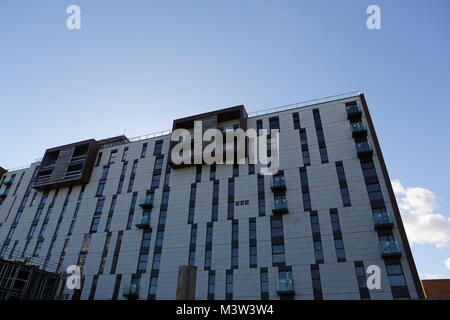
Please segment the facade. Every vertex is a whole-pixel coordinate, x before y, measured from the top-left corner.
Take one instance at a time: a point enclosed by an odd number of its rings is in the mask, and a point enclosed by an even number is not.
[[[195,266],[195,299],[364,299],[423,298],[423,293],[364,95],[357,94],[309,105],[289,106],[249,117],[242,105],[173,121],[173,128],[190,128],[193,120],[200,120],[208,127],[229,128],[280,129],[280,170],[276,176],[260,175],[259,165],[172,165],[168,151],[173,147],[170,134],[155,135],[144,139],[128,139],[123,136],[100,141],[90,140],[47,150],[41,162],[34,163],[27,169],[6,172],[0,180],[0,257],[13,260],[15,256],[33,258],[34,263],[51,272],[64,272],[69,265],[80,265],[83,286],[79,291],[62,287],[60,299],[176,299],[180,266]],[[380,266],[382,288],[369,290],[366,286],[367,268],[372,265]]]

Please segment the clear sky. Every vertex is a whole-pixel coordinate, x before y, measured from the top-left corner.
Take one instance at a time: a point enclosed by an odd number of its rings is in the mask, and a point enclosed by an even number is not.
[[[444,261],[450,257],[450,197],[448,184],[450,180],[449,120],[450,66],[450,4],[448,0],[418,1],[382,0],[312,1],[220,0],[170,1],[42,0],[38,1],[0,0],[0,118],[2,136],[0,152],[0,166],[11,168],[28,164],[42,155],[46,148],[90,138],[103,138],[124,133],[129,137],[169,129],[173,119],[219,108],[244,104],[249,112],[269,107],[356,90],[364,92],[372,114],[391,177],[399,181],[395,184],[413,243],[413,252],[421,277],[450,277],[450,259],[446,268]],[[81,7],[81,30],[66,29],[67,8],[71,3]],[[368,30],[366,9],[371,3],[381,7],[381,30]]]

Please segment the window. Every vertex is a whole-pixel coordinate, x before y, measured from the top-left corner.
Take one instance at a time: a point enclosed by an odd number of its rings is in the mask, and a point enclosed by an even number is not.
[[[256,245],[254,246],[250,246],[250,250],[249,248],[250,254],[250,258],[249,260],[250,264],[250,268],[256,268],[257,266],[257,249]]]
[[[117,156],[117,154],[118,150],[116,149],[112,150],[111,151],[109,161],[109,163],[112,163],[110,164],[114,163]]]
[[[269,298],[269,288],[268,269],[266,268],[261,268],[260,273],[260,286],[261,296],[261,300],[268,300]]]
[[[40,252],[42,247],[43,241],[38,241],[35,248],[33,255],[34,257],[39,256]]]
[[[160,184],[160,180],[161,176],[160,174],[154,174],[152,180],[151,187],[154,188],[158,188]]]
[[[229,300],[233,299],[233,270],[227,270],[226,273],[226,291],[225,289],[226,295],[226,299]]]
[[[300,137],[301,147],[303,160],[304,166],[309,166],[310,164],[310,157],[308,144],[307,139],[306,129],[300,129],[300,133],[299,131]]]
[[[95,213],[101,213],[103,210],[104,205],[105,201],[105,199],[101,198],[103,199],[98,199],[97,204],[95,211]]]
[[[142,147],[141,154],[141,158],[144,158],[146,154],[148,144],[146,143],[144,143]]]
[[[213,237],[213,228],[212,224],[210,224],[207,226],[206,239],[206,243],[212,243]]]
[[[101,161],[102,156],[102,152],[98,152],[100,153],[98,154],[95,166],[98,167]]]
[[[301,183],[302,195],[304,210],[306,211],[310,211],[311,209],[311,202],[309,190],[309,184],[308,179],[307,172],[306,168],[300,168],[300,177]]]
[[[214,271],[210,271],[208,277],[208,297],[207,295],[208,300],[212,300],[214,299],[215,291],[215,275]]]
[[[157,157],[155,160],[154,170],[157,170],[162,169],[163,165],[164,158],[162,157]]]
[[[105,166],[102,171],[101,179],[106,179],[108,175],[109,171],[109,167],[107,166]]]
[[[249,223],[249,258],[250,268],[256,268],[257,266],[257,249],[256,232],[257,234],[256,225],[256,219],[254,218],[250,218]]]
[[[239,166],[238,164],[234,164],[233,167],[233,169],[232,176],[235,177],[239,176]]]
[[[114,212],[115,206],[117,199],[117,195],[114,195],[111,201],[110,209],[109,211],[107,220],[105,228],[105,232],[108,232],[110,229],[112,218]]]
[[[211,267],[212,250],[210,249],[206,249],[205,252],[205,263],[204,265],[205,269],[210,269]]]
[[[315,264],[317,265],[311,265],[311,275],[313,287],[313,291],[314,299],[317,300],[321,300],[323,299],[322,292],[321,284],[320,273],[319,265]]]
[[[233,269],[237,269],[238,268],[239,260],[239,251],[238,247],[233,247],[231,250],[231,266]]]
[[[116,245],[112,262],[111,270],[110,273],[113,274],[116,272],[117,264],[119,256],[123,234],[123,231],[119,231],[116,243]]]
[[[232,178],[231,177],[228,181],[228,199],[227,214],[227,218],[230,220],[234,218],[234,194],[235,188],[234,179]]]
[[[133,220],[135,208],[137,200],[137,197],[138,193],[136,192],[134,193],[133,193],[130,206],[128,218],[126,229],[131,229],[131,227]]]
[[[125,147],[123,151],[122,160],[122,161],[126,161],[128,154],[128,147]]]
[[[160,231],[157,232],[157,233],[155,246],[160,247],[163,245],[164,233],[164,231],[162,230]]]
[[[163,140],[159,140],[155,142],[154,155],[158,155],[161,154],[163,144]]]
[[[257,178],[258,198],[258,215],[260,216],[264,216],[265,214],[265,193],[264,180],[264,176],[259,174],[258,174]]]
[[[365,270],[364,266],[362,261],[355,261],[354,263],[358,286],[360,294],[360,298],[364,300],[365,299],[370,299],[369,291],[367,287],[367,282]]]
[[[342,237],[341,228],[338,213],[336,209],[331,209],[330,212],[330,216],[335,245],[337,260],[339,262],[345,262],[346,260],[344,245]]]
[[[169,192],[170,191],[167,190],[163,191],[161,203],[161,205],[167,205],[169,200]]]
[[[315,255],[316,263],[317,264],[323,263],[324,261],[324,257],[322,244],[321,240],[320,229],[319,221],[318,217],[317,212],[311,212],[310,215],[311,225],[313,237],[313,246]]]
[[[216,165],[215,163],[211,165],[210,168],[210,180],[215,180],[216,178]]]
[[[130,177],[130,179],[127,192],[132,192],[133,187],[136,173],[138,162],[137,158],[136,160],[133,161],[133,165]]]
[[[195,224],[193,224],[191,228],[190,245],[189,258],[188,265],[193,266],[195,265],[195,255],[196,251],[197,233],[197,225]]]
[[[394,263],[390,264],[386,264],[386,268],[388,276],[389,281],[394,299],[409,299],[410,297],[409,291],[407,285],[402,267],[400,263]]]
[[[160,268],[161,257],[161,253],[154,253],[153,261],[152,270],[159,270]]]
[[[284,245],[283,224],[281,217],[273,217],[271,220],[271,224],[272,246],[272,258],[273,264],[281,264],[285,263],[285,249]]]
[[[157,276],[152,276],[150,279],[149,293],[148,296],[149,299],[155,299],[156,297],[157,288],[158,278]]]
[[[326,146],[325,139],[322,127],[321,119],[319,110],[318,109],[314,109],[313,111],[313,115],[315,124],[317,137],[321,159],[322,164],[323,163],[327,163],[328,162],[328,158]]]
[[[269,128],[272,130],[280,130],[279,118],[277,117],[271,117],[273,118],[269,118]]]
[[[100,221],[100,216],[94,216],[91,224],[90,231],[92,233],[94,233],[98,231],[98,229]]]
[[[202,167],[201,166],[197,166],[196,169],[195,183],[196,182],[201,182],[202,171]]]
[[[86,234],[83,239],[83,240],[82,244],[81,249],[80,251],[85,253],[88,252],[91,238],[91,236],[90,234]]]
[[[293,121],[294,129],[300,129],[300,120],[298,112],[296,112],[292,114],[293,118]]]
[[[340,162],[336,162],[336,169],[338,177],[341,194],[344,208],[345,207],[351,206],[350,196],[347,184],[343,163],[339,161]]]
[[[123,185],[125,177],[125,176],[127,165],[129,163],[125,162],[124,161],[121,174],[117,191],[117,192],[119,195],[122,191]]]
[[[100,182],[97,189],[96,196],[102,196],[104,191],[105,186],[105,182]]]

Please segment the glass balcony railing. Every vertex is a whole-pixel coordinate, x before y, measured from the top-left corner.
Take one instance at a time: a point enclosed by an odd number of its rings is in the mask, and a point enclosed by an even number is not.
[[[394,223],[391,214],[388,212],[382,212],[378,213],[374,213],[373,215],[375,226],[375,228],[389,228],[393,227]]]
[[[8,177],[4,179],[3,184],[6,185],[11,185],[13,181],[12,177]]]
[[[398,242],[394,240],[390,240],[392,241],[380,241],[380,247],[382,252],[382,256],[384,257],[391,256],[399,256],[401,255],[401,251],[400,246]]]
[[[153,207],[153,196],[151,195],[146,195],[140,199],[139,206],[144,209],[148,209]]]
[[[287,199],[283,198],[278,198],[280,199],[275,199],[272,204],[272,212],[275,213],[286,213],[288,212]]]
[[[135,223],[136,227],[141,229],[145,229],[150,227],[150,215],[143,215],[145,216],[140,216],[136,217]]]
[[[272,191],[282,191],[286,190],[285,177],[281,175],[277,175],[279,176],[273,176],[271,186]]]
[[[295,293],[294,286],[294,282],[292,278],[279,278],[277,282],[277,293],[281,295],[284,294],[293,294]]]
[[[128,298],[129,299],[135,299],[139,297],[139,285],[137,284],[128,284],[127,286],[126,284],[123,290],[123,296]]]
[[[349,119],[352,118],[354,118],[361,117],[362,113],[362,112],[358,105],[351,105],[346,107],[347,111],[347,115]]]
[[[364,123],[362,122],[355,122],[357,123],[352,123],[351,126],[352,135],[355,136],[359,135],[363,135],[367,133],[367,129]]]
[[[369,155],[373,153],[373,148],[371,144],[369,142],[365,141],[366,142],[360,142],[356,143],[356,148],[358,156],[365,155]]]

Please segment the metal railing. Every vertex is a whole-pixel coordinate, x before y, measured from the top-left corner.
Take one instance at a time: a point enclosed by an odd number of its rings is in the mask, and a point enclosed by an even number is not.
[[[248,113],[248,117],[254,117],[268,114],[278,112],[285,111],[301,107],[304,107],[313,105],[332,101],[342,99],[353,97],[358,95],[362,92],[358,91],[354,91],[352,92],[348,92],[336,95],[319,98],[311,100],[303,101],[291,104],[276,107],[272,107],[262,110],[254,112]]]
[[[131,142],[137,142],[143,140],[159,137],[171,134],[172,131],[170,130],[164,130],[166,131],[161,131],[149,134],[138,136],[131,138],[127,139]]]

